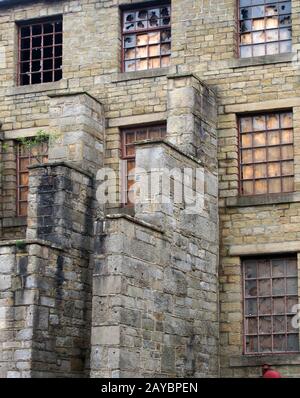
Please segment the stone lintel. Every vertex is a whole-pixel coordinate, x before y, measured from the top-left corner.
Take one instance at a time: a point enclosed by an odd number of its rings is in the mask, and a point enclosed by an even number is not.
[[[122,117],[118,118],[110,119],[108,121],[108,127],[123,127],[132,126],[150,123],[154,123],[165,122],[167,119],[167,113],[165,112],[156,112],[158,113],[143,114],[139,115]]]
[[[164,67],[162,68],[152,69],[148,70],[131,72],[117,73],[112,79],[112,83],[116,83],[126,81],[136,80],[143,79],[159,77],[168,75],[171,71],[172,73],[174,68],[170,67]]]
[[[230,105],[225,106],[225,113],[237,113],[235,114],[244,113],[261,112],[263,111],[287,109],[300,106],[300,97],[295,97],[293,98],[277,99],[259,102],[254,103],[250,103],[246,102],[242,104],[238,104]]]
[[[233,245],[229,247],[229,256],[250,256],[263,254],[265,255],[270,254],[289,253],[293,253],[300,252],[300,241],[289,242],[284,241],[280,242],[255,244]]]

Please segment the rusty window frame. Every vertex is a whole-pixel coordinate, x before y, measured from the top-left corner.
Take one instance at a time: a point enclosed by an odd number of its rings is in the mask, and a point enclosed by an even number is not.
[[[34,20],[23,22],[18,25],[18,79],[17,83],[21,86],[35,84],[39,84],[58,81],[62,79],[63,45],[63,20],[62,16]]]
[[[292,353],[299,352],[299,329],[293,329],[291,321],[296,314],[293,310],[293,306],[299,303],[298,290],[298,276],[297,255],[282,255],[280,256],[256,257],[244,258],[242,262],[243,284],[243,301],[244,323],[244,337],[243,342],[245,355],[258,354],[273,354]],[[283,281],[284,293],[273,293],[276,279]],[[288,294],[288,285],[287,280],[295,280],[295,292]],[[269,268],[269,276],[261,276],[260,269],[261,265],[266,265],[265,271]],[[249,275],[247,268],[247,263],[253,266],[255,270],[254,275]],[[269,281],[269,291],[265,290],[261,295],[261,283],[265,283],[267,287]],[[284,273],[279,275],[275,268],[278,264],[284,269]],[[263,312],[263,300],[265,300],[265,306],[269,299],[269,311]],[[269,339],[269,349],[264,349],[263,339]],[[274,342],[281,338],[282,349],[278,348]],[[294,272],[288,273],[288,264],[293,264]],[[283,310],[278,309],[279,300],[284,303]],[[284,327],[280,330],[278,326],[284,317]],[[290,337],[293,336],[293,344],[289,345],[291,342]],[[248,289],[252,282],[253,288]],[[265,323],[268,318],[269,326]],[[295,344],[294,350],[290,347]],[[253,307],[249,304],[252,300]],[[252,289],[252,295],[248,294]],[[252,321],[252,326],[250,327],[250,321]]]
[[[28,196],[29,184],[29,173],[28,166],[34,164],[38,163],[38,157],[42,157],[42,163],[48,163],[48,148],[49,150],[48,142],[43,142],[31,149],[26,148],[23,144],[19,143],[16,144],[16,158],[17,190],[16,200],[17,216],[20,217],[26,217],[27,215]],[[35,154],[36,149],[41,154],[35,155]],[[24,163],[28,165],[24,167]],[[24,179],[25,183],[22,180]]]
[[[271,2],[268,0],[262,0],[257,4],[252,4],[251,0],[238,0],[239,42],[239,54],[240,58],[247,58],[256,56],[271,55],[282,53],[288,53],[292,51],[291,47],[292,43],[292,9],[291,11],[292,2],[283,0],[275,2]],[[252,16],[252,9],[259,7],[264,7],[264,14],[260,16]],[[278,39],[271,40],[267,41],[266,34],[276,30],[277,32]],[[267,15],[266,7],[272,7],[276,5],[278,14],[271,15]],[[277,26],[272,27],[268,27],[268,21],[274,16],[274,22],[277,15]],[[259,29],[254,29],[254,22],[259,20],[263,20],[263,26]],[[261,37],[265,36],[263,41],[254,41],[254,35],[260,33]],[[246,35],[250,35],[251,39],[250,43],[243,43],[243,39]],[[285,6],[289,5],[286,12],[279,13],[279,7]],[[254,51],[259,45],[262,50],[263,48],[263,53],[256,54]],[[250,15],[243,19],[243,10],[249,10]],[[275,51],[269,51],[272,45],[276,47],[276,43],[279,48]],[[286,38],[282,38],[283,32],[286,32],[290,37]],[[250,54],[243,54],[248,46]],[[283,48],[285,44],[287,47]],[[251,3],[248,5],[245,3]],[[285,22],[282,25],[281,22]]]
[[[135,127],[125,128],[121,130],[121,157],[123,161],[122,182],[122,203],[126,205],[134,205],[129,201],[128,197],[130,189],[130,185],[129,181],[132,181],[132,176],[129,175],[130,170],[135,167],[135,143],[140,142],[146,140],[150,140],[163,139],[166,135],[166,123],[162,123],[158,124],[154,124],[146,126],[139,126]],[[127,138],[130,134],[133,138],[127,143]],[[132,168],[127,167],[131,163]]]
[[[132,71],[153,69],[161,67],[166,67],[170,65],[171,49],[171,6],[169,1],[161,4],[155,4],[150,7],[148,6],[142,7],[142,6],[125,9],[122,10],[121,26],[122,36],[122,72],[128,72]],[[148,27],[148,23],[150,23],[151,18],[149,14],[151,10],[159,10],[159,26],[153,27]],[[147,44],[138,44],[137,40],[139,36],[147,36]],[[152,33],[153,37],[155,33],[159,35],[159,40],[151,44],[149,38]],[[134,44],[130,46],[126,46],[126,39],[133,35],[134,39]],[[138,19],[138,13],[141,13],[142,11],[147,12],[147,18],[143,19]],[[159,48],[159,53],[151,55],[151,50],[155,47]],[[126,52],[130,54],[130,49],[135,53],[133,58],[129,58],[126,56]],[[162,16],[162,10],[168,8],[169,16]],[[134,15],[134,19],[131,21],[126,21],[129,15]],[[145,26],[144,28],[138,28],[137,24],[144,22]],[[132,30],[126,30],[125,27],[133,24],[134,26]],[[138,51],[142,51],[144,47],[146,56],[141,54],[139,57]],[[127,66],[130,62],[134,64],[134,68],[128,68]],[[145,67],[138,67],[138,63],[142,64],[142,61]],[[162,48],[166,48],[166,53],[162,52]],[[162,25],[164,20],[165,23],[168,19],[168,24]],[[153,65],[156,61],[157,65]]]
[[[293,112],[290,110],[272,112],[241,115],[238,116],[239,142],[239,192],[241,196],[247,196],[273,194],[285,192],[294,192],[294,141],[293,118]],[[265,118],[265,129],[260,130],[254,128],[254,121],[259,118]],[[265,134],[266,141],[264,145],[254,145],[254,138],[261,134]],[[279,126],[275,128],[268,128],[267,123],[273,118],[279,119]],[[245,131],[242,125],[245,119],[251,119],[252,129]],[[259,161],[254,160],[260,150],[265,150],[265,160]],[[271,144],[271,135],[277,133],[280,138],[280,142],[276,144]],[[265,166],[266,172],[265,176],[255,175],[260,166]],[[280,156],[276,159],[270,158],[270,152],[279,149]],[[285,115],[288,115],[291,121],[291,125],[286,127],[282,121]],[[275,175],[270,172],[271,167],[278,165],[280,169],[280,173]],[[246,146],[243,143],[244,137],[251,136],[252,145]],[[244,153],[251,151],[251,161],[244,161]],[[274,190],[272,183],[278,182],[280,178],[280,190]],[[282,137],[289,132],[291,137],[289,142],[285,142]],[[263,184],[266,183],[266,190],[258,190],[259,182]],[[252,167],[252,177],[246,175],[247,167],[250,172]],[[285,156],[284,150],[292,152],[292,156]],[[292,169],[289,173],[283,170],[288,166]],[[252,183],[252,189],[249,188]]]

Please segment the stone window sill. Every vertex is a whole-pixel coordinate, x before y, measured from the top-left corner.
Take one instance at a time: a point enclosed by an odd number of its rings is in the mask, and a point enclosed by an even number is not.
[[[232,197],[226,198],[226,207],[245,207],[252,206],[271,205],[276,204],[291,203],[300,202],[300,192],[292,192],[290,193],[283,193],[279,194],[267,195],[243,197],[242,196],[236,197]]]
[[[132,72],[128,72],[120,73],[116,74],[112,80],[112,83],[115,83],[125,81],[141,79],[146,78],[153,78],[163,76],[165,76],[171,73],[172,73],[173,69],[172,67],[167,67],[165,68],[159,68],[155,69],[138,71]],[[175,71],[176,73],[176,69],[175,67]]]
[[[6,94],[8,96],[23,95],[42,92],[47,92],[61,89],[65,89],[69,86],[67,80],[63,79],[62,80],[55,82],[38,84],[22,86],[18,86],[12,87],[7,89]]]
[[[235,68],[250,67],[252,66],[265,65],[281,63],[291,62],[296,54],[294,53],[283,53],[285,54],[280,54],[261,56],[257,57],[247,58],[234,59],[230,61],[230,67]]]
[[[232,357],[230,359],[230,367],[254,367],[261,366],[265,364],[276,365],[300,365],[300,353],[293,353],[291,354],[272,354],[250,355],[244,355]]]
[[[23,226],[27,226],[27,217],[12,217],[10,218],[3,218],[2,221],[2,226],[5,228],[18,227]]]

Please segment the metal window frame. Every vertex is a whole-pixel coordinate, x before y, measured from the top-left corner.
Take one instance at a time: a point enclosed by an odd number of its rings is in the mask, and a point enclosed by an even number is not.
[[[18,23],[18,52],[17,75],[17,86],[23,86],[35,84],[44,84],[44,73],[51,73],[52,77],[51,81],[47,80],[47,83],[58,81],[62,79],[63,51],[63,16],[61,15],[51,17],[29,20]],[[52,33],[44,33],[44,25],[51,23],[55,26],[56,22],[61,23],[62,27],[61,31],[56,32],[55,27]],[[41,34],[33,35],[31,28],[35,25],[41,25],[42,29]],[[32,43],[33,39],[38,37],[41,37],[41,46],[33,47]],[[38,71],[32,71],[33,62],[40,62],[42,68]],[[41,49],[41,57],[36,59],[32,57],[34,49]],[[27,40],[30,39],[30,47],[22,50],[22,40]],[[44,50],[51,47],[53,50],[51,57],[44,57]],[[22,61],[22,52],[26,51],[30,51],[29,59],[25,61]],[[51,69],[43,69],[43,65],[44,61],[52,61],[52,65]],[[30,35],[22,37],[22,29],[27,27],[30,28]],[[40,73],[41,81],[38,83],[32,81],[33,75]],[[29,72],[22,73],[22,64],[24,64],[29,62]],[[52,45],[44,45],[44,38],[52,36]],[[26,75],[29,77],[29,82],[24,84],[21,77]],[[55,49],[61,46],[61,55],[56,56]],[[61,59],[61,67],[57,68],[56,69],[55,64],[58,59]],[[61,43],[56,43],[56,36],[61,35]],[[56,77],[57,72],[60,72],[60,76]]]
[[[287,279],[299,279],[298,272],[298,266],[297,267],[297,271],[295,276],[286,276],[286,263],[285,266],[285,273],[283,277],[277,277],[273,275],[272,260],[281,260],[285,261],[288,259],[294,259],[298,265],[297,255],[295,254],[282,255],[255,256],[242,258],[242,283],[243,317],[243,354],[248,356],[255,355],[290,354],[300,353],[299,331],[295,332],[289,332],[287,327],[288,323],[288,317],[296,315],[287,311],[287,297],[296,298],[299,304],[299,298],[298,294],[287,294]],[[264,277],[262,278],[258,276],[258,261],[260,260],[268,261],[270,268],[270,277]],[[278,295],[272,293],[272,286],[273,279],[284,279],[285,293]],[[271,314],[260,314],[259,309],[259,300],[262,298],[269,298],[271,301]],[[256,261],[256,278],[246,278],[246,266],[244,262],[248,260]],[[272,329],[270,333],[260,333],[260,317],[271,317],[271,327]],[[260,351],[260,336],[271,336],[271,341],[272,347],[271,351]],[[256,315],[250,316],[246,316],[246,302],[250,299],[256,300],[257,304],[257,311]],[[270,295],[260,295],[258,283],[261,280],[271,280],[270,289]],[[273,303],[274,298],[284,298],[284,308],[285,312],[281,314],[274,314]],[[285,317],[285,331],[276,333],[274,330],[274,317]],[[282,351],[274,350],[274,336],[285,336],[285,344],[286,350]],[[256,281],[256,288],[257,292],[256,296],[246,297],[246,282],[249,280]],[[298,350],[292,351],[287,350],[288,338],[289,335],[298,335]],[[247,351],[247,337],[257,337],[257,351]],[[257,319],[257,333],[248,333],[247,326],[247,320],[251,318]]]
[[[290,25],[280,28],[279,24],[277,28],[267,28],[255,31],[251,29],[251,31],[247,32],[241,32],[241,22],[245,20],[241,20],[240,15],[241,8],[247,8],[240,5],[240,0],[236,0],[237,2],[237,8],[238,16],[237,14],[238,28],[238,57],[244,59],[256,57],[256,55],[253,55],[253,48],[258,45],[264,45],[265,54],[262,56],[281,54],[290,52],[280,52],[280,42],[288,42],[292,44],[292,38],[287,40],[280,40],[280,30],[285,29],[283,28],[290,27],[292,30],[292,21]],[[254,43],[242,45],[241,41],[241,35],[244,33],[249,33],[252,35],[253,32],[265,32],[269,30],[273,30],[275,29],[278,31],[278,40],[269,42],[265,41],[261,43]],[[271,54],[267,54],[266,44],[278,43],[279,47],[277,53]],[[241,48],[245,46],[251,46],[251,57],[241,57]],[[292,0],[279,0],[275,3],[270,3],[269,0],[264,0],[264,6],[269,5],[277,5],[288,1],[292,4]],[[264,15],[264,17],[260,18],[252,18],[246,19],[252,21],[255,19],[264,19],[264,21],[271,16]],[[292,18],[292,9],[290,13],[280,14],[283,15],[290,15]],[[278,16],[279,18],[279,13]]]
[[[268,181],[274,179],[280,178],[281,188],[280,193],[295,192],[295,180],[291,191],[283,191],[283,178],[295,178],[295,167],[293,174],[287,175],[282,175],[282,163],[294,161],[295,157],[294,128],[294,122],[291,128],[282,128],[280,124],[278,129],[274,129],[258,131],[251,130],[253,131],[243,133],[241,130],[241,119],[249,117],[253,118],[257,116],[279,115],[279,123],[281,123],[280,115],[286,113],[291,113],[293,118],[293,109],[282,109],[273,111],[238,114],[237,116],[238,138],[238,177],[239,175],[238,187],[239,195],[244,197],[261,196],[267,195],[269,196],[279,194],[277,193],[269,192],[269,186]],[[281,143],[277,145],[266,145],[257,147],[253,146],[253,135],[260,132],[265,133],[267,138],[268,132],[276,131],[280,132],[284,130],[291,130],[293,135],[292,143]],[[267,177],[257,178],[256,179],[253,173],[253,178],[249,179],[243,179],[243,166],[251,165],[254,166],[259,164],[265,164],[267,171]],[[242,163],[242,154],[243,150],[251,150],[253,156],[255,149],[262,149],[266,148],[266,161],[258,162],[254,162],[252,156],[252,162],[248,163]],[[270,177],[268,174],[268,165],[272,163],[280,164],[281,175],[279,176]],[[254,183],[259,180],[263,180],[267,181],[267,192],[265,193],[255,193],[255,187]],[[280,148],[280,160],[268,160],[268,148]],[[252,146],[250,147],[243,148],[242,143],[242,134],[252,134]],[[253,181],[253,193],[248,195],[243,193],[243,181]],[[286,146],[293,146],[293,157],[285,159],[282,156],[282,148]],[[281,133],[280,135],[280,141],[281,139]]]
[[[125,36],[132,35],[136,36],[142,34],[147,34],[151,32],[159,32],[165,30],[171,30],[172,14],[171,2],[169,1],[159,3],[153,3],[152,6],[148,5],[142,6],[144,5],[140,4],[134,7],[121,9],[121,71],[126,73],[125,66],[125,61],[131,61],[125,59],[125,51],[124,40]],[[159,27],[135,30],[125,32],[123,28],[124,26],[124,14],[130,12],[135,12],[141,10],[147,10],[157,8],[162,8],[164,7],[170,7],[170,24],[163,27]],[[155,58],[160,58],[160,67],[162,67],[162,57],[167,57],[171,58],[171,49],[170,54],[166,54],[162,55],[160,50],[159,55],[153,56],[149,56],[148,48],[150,46],[148,42],[147,45],[138,46],[136,45],[131,48],[147,47],[147,57],[131,59],[136,61],[139,60],[147,60]],[[159,41],[156,45],[168,44],[168,43],[172,44],[172,35],[170,42],[163,42]],[[143,70],[150,70],[156,68],[149,68],[149,65],[147,63],[147,69],[136,69],[132,72]]]

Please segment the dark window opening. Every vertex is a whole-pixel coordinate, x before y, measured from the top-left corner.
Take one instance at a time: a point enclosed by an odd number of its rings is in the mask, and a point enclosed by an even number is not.
[[[62,79],[62,55],[63,51],[62,18],[36,23],[32,23],[20,26],[19,31],[19,65],[18,69],[19,85],[25,85],[38,84],[52,82]]]

